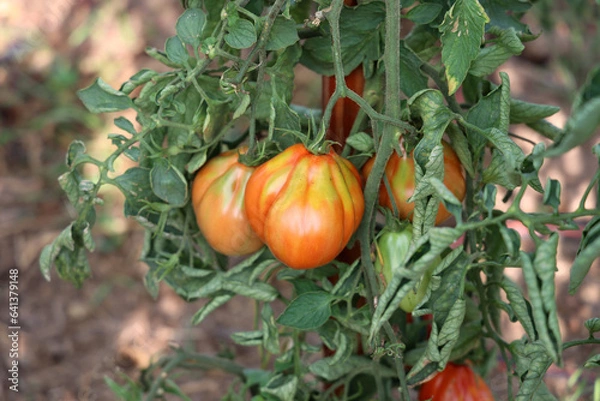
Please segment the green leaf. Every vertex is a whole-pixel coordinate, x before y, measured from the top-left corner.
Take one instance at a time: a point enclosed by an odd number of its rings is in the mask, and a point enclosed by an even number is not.
[[[512,57],[520,54],[524,50],[524,46],[513,28],[500,31],[495,44],[482,48],[477,56],[473,61],[468,73],[477,77],[484,77],[491,74],[506,61]]]
[[[238,332],[234,333],[230,336],[233,342],[239,345],[246,346],[253,346],[262,345],[263,337],[263,333],[259,329],[254,331],[242,332]]]
[[[256,30],[253,23],[247,19],[237,18],[233,24],[228,26],[228,32],[224,38],[228,45],[235,49],[243,49],[251,47],[257,40]]]
[[[125,110],[133,106],[133,102],[126,94],[114,89],[100,78],[97,78],[93,84],[77,92],[79,98],[90,112],[95,113],[115,112],[118,111]]]
[[[439,29],[442,34],[441,38],[442,46],[442,61],[446,68],[445,72],[448,85],[449,95],[454,94],[458,89],[464,80],[473,61],[477,57],[483,36],[485,24],[490,21],[484,9],[477,0],[457,0],[447,13]]]
[[[560,111],[560,107],[556,106],[541,104],[536,104],[515,99],[511,99],[510,104],[510,124],[516,124],[523,123],[530,124],[551,116]]]
[[[279,334],[278,328],[275,321],[273,311],[270,304],[265,304],[261,312],[262,330],[262,346],[269,352],[274,355],[279,355],[280,351]]]
[[[191,174],[195,172],[205,164],[207,160],[207,151],[204,149],[194,154],[188,163],[186,167],[186,171]]]
[[[348,145],[362,153],[370,153],[374,151],[375,147],[372,136],[369,135],[364,132],[359,132],[352,134],[347,138],[346,142]]]
[[[243,296],[261,301],[268,302],[275,300],[279,293],[272,285],[262,282],[247,283],[230,278],[222,282],[222,288],[225,290],[230,291]]]
[[[584,365],[585,368],[589,369],[596,368],[600,367],[600,354],[596,354],[589,358],[587,360]]]
[[[207,316],[219,307],[227,303],[233,298],[234,294],[229,293],[225,293],[220,295],[214,296],[210,299],[208,303],[206,304],[195,313],[191,320],[193,325],[197,325],[201,323]]]
[[[169,59],[174,62],[180,65],[185,65],[189,58],[189,54],[184,44],[178,36],[172,36],[167,39],[165,45],[165,51]]]
[[[329,293],[322,291],[310,292],[301,294],[291,302],[277,320],[279,324],[302,330],[313,330],[323,325],[328,320],[331,315],[331,302],[333,299]]]
[[[299,41],[299,38],[296,27],[296,23],[292,20],[279,16],[275,20],[270,32],[269,40],[267,41],[266,48],[267,51],[275,51],[283,49],[292,45]]]
[[[406,13],[405,17],[409,19],[417,24],[428,24],[434,21],[441,12],[443,8],[440,4],[432,3],[422,3],[411,9]]]
[[[423,61],[408,47],[406,45],[405,41],[401,40],[400,43],[400,87],[402,91],[407,97],[411,97],[421,90],[427,89],[428,85],[428,79],[421,71],[421,66],[423,65]]]
[[[545,241],[539,243],[533,264],[528,254],[521,252],[522,268],[532,307],[532,313],[538,337],[555,363],[560,363],[561,359],[562,347],[556,307],[554,277],[556,269],[556,255],[558,243],[558,235],[554,233]]]
[[[331,363],[333,359],[332,357],[323,358],[315,362],[309,366],[309,371],[314,374],[328,381],[334,381],[343,377],[354,371],[361,370],[365,370],[370,371],[374,362],[369,358],[365,356],[352,355],[342,364],[335,364]],[[395,371],[383,365],[377,366],[377,368],[383,377],[395,377]]]
[[[560,204],[561,186],[559,181],[549,178],[548,177],[546,187],[544,190],[543,203],[552,207],[555,214],[558,214],[558,208]]]
[[[175,207],[183,207],[187,201],[188,193],[187,181],[181,172],[174,167],[170,162],[164,159],[158,159],[150,172],[150,181],[152,190],[156,196]]]
[[[65,163],[70,169],[73,165],[77,164],[77,160],[81,158],[85,154],[86,150],[85,144],[82,141],[76,140],[70,144],[66,154],[66,159]]]
[[[145,202],[158,202],[161,200],[153,193],[150,181],[150,170],[145,168],[137,167],[132,167],[119,176],[115,177],[115,181],[125,197],[124,216],[137,216],[147,203]]]
[[[530,304],[524,296],[520,288],[511,280],[505,276],[502,281],[501,285],[506,295],[513,312],[520,323],[531,340],[535,340],[537,337],[534,324],[531,317],[532,309]]]
[[[512,354],[516,362],[515,372],[521,383],[516,399],[518,401],[543,401],[556,400],[548,391],[543,381],[545,373],[552,363],[552,360],[547,353],[545,347],[538,341],[530,342],[522,338],[511,343],[509,347]]]
[[[385,6],[383,2],[376,1],[362,4],[353,8],[346,7],[342,10],[340,19],[341,50],[345,76],[366,60],[376,60],[380,58],[380,29],[383,25],[385,14]],[[319,74],[330,76],[334,74],[332,46],[329,21],[322,24],[322,28],[326,35],[307,39],[304,43],[300,62],[307,67]]]
[[[519,17],[531,7],[531,2],[522,0],[479,0],[480,3],[484,8],[490,20],[489,25],[504,29],[514,28],[516,32],[522,34],[528,34],[529,32],[528,26],[519,21]]]
[[[570,273],[569,290],[569,294],[574,295],[583,282],[589,271],[593,262],[600,257],[600,238],[596,238],[588,243],[584,247],[579,249],[576,257],[571,267]],[[600,225],[596,225],[598,228]]]
[[[114,124],[118,127],[132,135],[137,135],[137,131],[136,131],[134,126],[133,123],[124,117],[120,116],[113,120]]]
[[[176,28],[177,36],[185,43],[197,48],[200,44],[202,35],[206,21],[206,14],[201,9],[195,8],[189,8],[179,17],[176,23]]]
[[[545,157],[554,157],[565,153],[577,146],[582,144],[592,137],[600,126],[600,66],[589,74],[586,84],[582,87],[574,103],[572,112],[567,122],[562,136],[559,137],[554,144],[547,149]]]
[[[289,375],[278,374],[271,379],[265,386],[261,387],[261,393],[267,394],[275,396],[278,400],[285,401],[294,401],[298,385],[298,377]]]

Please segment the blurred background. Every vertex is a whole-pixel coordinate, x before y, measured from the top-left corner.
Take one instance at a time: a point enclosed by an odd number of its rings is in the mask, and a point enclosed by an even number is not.
[[[100,159],[109,154],[112,146],[107,139],[115,114],[100,116],[89,114],[76,97],[76,91],[90,84],[98,75],[116,89],[140,68],[164,69],[144,53],[145,46],[163,47],[165,39],[175,33],[175,22],[182,10],[178,0],[66,0],[21,2],[0,0],[0,288],[5,292],[9,269],[19,269],[20,369],[20,395],[24,401],[116,400],[104,382],[105,376],[121,382],[123,374],[133,378],[157,356],[168,351],[169,342],[184,343],[209,354],[236,352],[242,363],[253,367],[257,361],[251,350],[235,346],[228,337],[231,333],[252,328],[252,321],[243,300],[237,299],[218,310],[198,328],[190,326],[190,318],[203,302],[187,304],[166,287],[161,287],[159,298],[153,301],[141,283],[147,267],[137,261],[143,234],[135,223],[122,217],[122,197],[109,188],[101,193],[106,205],[100,209],[94,235],[98,246],[90,260],[93,274],[79,290],[53,276],[51,283],[44,280],[38,268],[39,253],[71,220],[73,214],[56,180],[64,170],[64,155],[72,139],[84,140],[90,154]],[[562,110],[550,120],[560,127],[565,123],[574,94],[594,65],[600,64],[599,3],[593,0],[560,1],[539,0],[527,19],[533,32],[542,34],[538,40],[528,43],[522,56],[512,60],[500,69],[509,73],[513,95],[519,99],[561,106]],[[576,297],[567,295],[569,267],[577,249],[580,231],[562,233],[557,289],[561,330],[566,340],[586,337],[583,320],[600,315],[600,272],[596,263]],[[598,142],[598,135],[583,146],[545,164],[541,180],[544,184],[547,176],[560,180],[563,185],[562,210],[574,210],[578,199],[599,162],[591,155],[591,146]],[[594,374],[577,370],[594,350],[575,347],[566,351],[564,368],[552,367],[548,374],[548,385],[561,400],[590,400]],[[216,371],[191,375],[182,388],[193,400],[219,400],[230,380]],[[299,66],[296,102],[319,108],[320,79]],[[505,391],[506,384],[500,375],[489,380],[497,395]],[[514,132],[538,142],[542,139],[526,128],[515,127]],[[530,196],[525,206],[533,211],[540,207],[540,197]],[[522,334],[506,322],[506,339],[519,338]],[[0,357],[0,369],[5,373],[10,360],[4,351]],[[0,400],[13,397],[3,383],[0,389]],[[8,339],[1,335],[0,349],[9,349]],[[2,312],[0,322],[7,325],[6,313]]]

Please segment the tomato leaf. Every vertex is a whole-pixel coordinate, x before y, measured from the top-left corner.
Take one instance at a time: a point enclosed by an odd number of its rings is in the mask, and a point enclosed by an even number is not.
[[[546,188],[544,189],[543,204],[551,206],[555,214],[558,214],[558,208],[560,204],[561,186],[559,181],[549,178],[547,180]]]
[[[189,54],[184,44],[178,36],[172,36],[167,39],[165,45],[165,51],[169,59],[175,63],[180,65],[184,65],[188,62]]]
[[[400,87],[403,93],[409,98],[418,92],[427,88],[428,81],[426,76],[421,72],[420,68],[423,64],[423,61],[408,47],[406,45],[405,41],[400,41],[400,51],[401,55],[400,62]]]
[[[174,167],[170,162],[164,159],[159,159],[155,161],[154,167],[150,170],[150,181],[152,190],[156,196],[175,207],[183,207],[187,201],[188,193],[187,181],[181,172]]]
[[[148,202],[159,202],[160,200],[152,190],[150,182],[150,170],[145,168],[137,167],[132,167],[114,179],[121,191],[125,195],[124,216],[138,216]]]
[[[560,107],[551,105],[537,104],[515,99],[511,99],[510,104],[510,123],[513,124],[525,123],[529,124],[538,122],[538,121],[556,114],[560,109]]]
[[[200,39],[202,35],[206,21],[206,14],[200,8],[189,8],[179,17],[176,23],[176,29],[177,35],[183,42],[197,48],[200,44]]]
[[[301,330],[310,330],[315,329],[321,326],[328,320],[331,315],[331,302],[333,298],[332,294],[322,291],[304,293],[300,295],[291,302],[277,320],[279,324]]]
[[[493,45],[482,48],[477,56],[473,61],[468,74],[479,77],[485,77],[492,73],[507,60],[513,56],[518,55],[524,50],[524,46],[513,28],[505,30],[494,29],[490,31],[498,36]]]
[[[561,360],[562,346],[556,308],[554,278],[556,267],[556,255],[558,243],[558,235],[554,232],[548,239],[540,243],[533,262],[528,254],[521,252],[522,268],[532,307],[532,314],[536,329],[537,337],[546,348],[549,356],[558,364]]]
[[[296,23],[292,20],[282,17],[277,17],[271,29],[269,39],[266,45],[266,51],[276,51],[291,46],[300,40],[296,28]]]
[[[490,21],[484,9],[477,0],[458,0],[452,5],[451,9],[447,12],[443,21],[439,28],[441,33],[442,51],[442,61],[446,68],[445,74],[448,84],[448,90],[450,95],[456,92],[465,78],[473,61],[478,56],[481,43],[483,37],[485,24]]]
[[[191,322],[193,325],[197,325],[201,323],[207,316],[219,307],[223,305],[233,298],[234,294],[228,293],[212,296],[209,301],[192,316]]]
[[[385,17],[385,5],[381,2],[371,2],[350,8],[346,7],[341,11],[340,22],[341,48],[344,73],[347,75],[364,61],[379,59],[380,35],[380,29]],[[320,37],[310,38],[305,41],[300,62],[307,67],[319,74],[330,76],[334,74],[333,59],[333,54],[331,50],[331,38],[329,22],[322,23],[326,35]]]
[[[235,49],[245,49],[251,47],[257,40],[256,28],[252,22],[248,20],[240,18],[236,18],[233,24],[228,25],[228,32],[224,38],[228,45]]]
[[[99,113],[114,112],[128,109],[133,106],[133,102],[126,94],[111,87],[100,78],[97,78],[92,85],[77,92],[77,95],[89,111],[93,113]]]
[[[298,385],[298,377],[290,375],[277,374],[277,375],[270,379],[268,383],[260,389],[262,393],[274,396],[276,400],[287,401],[294,401]]]
[[[505,293],[512,311],[523,327],[526,333],[531,340],[535,340],[537,337],[535,326],[532,319],[532,307],[531,305],[524,296],[520,288],[511,280],[507,277],[502,278],[501,286]]]
[[[589,358],[587,360],[584,364],[584,367],[588,369],[596,368],[600,367],[600,354],[596,354]]]
[[[262,346],[269,352],[274,355],[279,355],[280,351],[279,334],[278,328],[276,324],[272,309],[270,304],[265,304],[261,312],[262,330]]]
[[[427,24],[434,21],[439,15],[443,8],[440,4],[432,3],[422,3],[410,9],[408,13],[406,13],[405,17],[410,20],[418,24]]]
[[[370,370],[373,363],[373,360],[365,356],[351,355],[344,364],[332,364],[333,357],[329,357],[323,358],[313,363],[309,367],[309,371],[314,374],[328,381],[334,381],[344,376],[353,371],[360,369]],[[380,365],[378,368],[382,377],[395,377],[395,371],[386,366]]]
[[[552,362],[552,358],[548,355],[546,347],[539,341],[535,341],[531,342],[525,339],[520,339],[511,343],[509,347],[516,361],[515,372],[521,383],[516,399],[519,401],[546,401],[557,400],[551,395],[543,382],[544,374]]]
[[[450,358],[451,353],[459,338],[460,328],[465,317],[466,305],[463,294],[465,277],[468,267],[468,259],[463,250],[459,250],[449,267],[445,269],[441,275],[440,286],[432,292],[429,303],[433,310],[434,319],[430,336],[426,349],[407,375],[408,384],[415,384],[421,382],[436,370],[442,370]]]
[[[583,282],[593,263],[600,255],[600,217],[596,216],[588,223],[583,231],[580,245],[575,259],[570,270],[569,294],[573,295]]]
[[[596,133],[597,129],[600,125],[600,67],[593,70],[589,75],[586,83],[581,89],[573,105],[573,110],[567,122],[562,136],[558,137],[554,144],[548,148],[545,157],[552,157],[558,156],[567,152],[573,148],[582,144],[592,137]]]
[[[489,25],[504,29],[513,28],[517,32],[521,34],[529,34],[529,28],[523,23],[519,21],[519,17],[531,7],[531,2],[519,0],[479,0],[479,2],[484,8],[490,20]],[[511,10],[510,14],[507,10]]]
[[[375,149],[375,145],[373,139],[373,137],[369,135],[364,132],[359,132],[352,134],[347,138],[346,143],[357,151],[368,154],[372,153]]]

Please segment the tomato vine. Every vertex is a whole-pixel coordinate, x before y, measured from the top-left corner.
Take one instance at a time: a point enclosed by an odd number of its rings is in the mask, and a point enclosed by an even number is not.
[[[485,376],[499,356],[507,366],[508,399],[553,399],[543,381],[551,364],[561,365],[564,348],[599,343],[597,317],[586,320],[590,338],[563,342],[558,323],[555,277],[559,232],[585,227],[571,271],[569,293],[575,294],[600,254],[600,209],[586,207],[592,195],[598,198],[599,169],[582,194],[576,211],[560,209],[561,184],[552,178],[543,185],[538,176],[543,163],[578,146],[594,135],[600,122],[600,68],[591,70],[563,129],[547,121],[559,108],[512,98],[509,74],[491,75],[536,37],[521,19],[533,4],[528,1],[472,0],[441,1],[243,0],[188,0],[164,49],[147,49],[147,54],[165,65],[165,72],[142,69],[116,90],[99,78],[78,95],[90,112],[107,113],[131,109],[137,113],[136,122],[120,116],[113,121],[122,132],[108,136],[116,148],[105,161],[89,156],[80,140],[67,149],[67,172],[58,179],[78,216],[40,255],[41,272],[49,280],[53,266],[60,277],[80,286],[91,272],[86,253],[94,250],[93,228],[100,187],[113,184],[125,195],[125,215],[138,221],[147,232],[141,258],[149,267],[143,284],[155,298],[162,280],[188,301],[207,300],[191,320],[197,325],[236,295],[251,299],[256,308],[252,330],[235,332],[230,339],[236,344],[260,349],[260,367],[241,367],[235,360],[203,355],[178,347],[143,371],[140,381],[106,382],[124,400],[161,399],[166,392],[188,400],[179,387],[176,372],[183,369],[220,369],[233,375],[236,381],[223,398],[263,400],[410,399],[411,391],[450,366],[467,360]],[[256,242],[249,250],[214,245],[214,233],[224,242],[237,236],[203,220],[217,215],[217,207],[192,205],[194,177],[224,153],[247,145],[236,166],[269,173],[236,208],[236,223],[246,231],[250,225],[267,245]],[[387,273],[384,286],[375,266],[377,236],[392,227],[381,218],[383,212],[388,218],[410,217],[413,230]],[[299,63],[329,80],[322,107],[308,109],[293,104],[294,79]],[[399,214],[398,205],[379,205],[380,187],[392,195],[395,185],[412,186],[410,216]],[[450,147],[466,183],[465,202],[445,180],[444,147]],[[414,162],[414,179],[399,184],[384,173],[394,152]],[[210,202],[227,204],[234,195],[240,200],[241,182],[226,181],[210,189]],[[526,336],[508,343],[502,332],[501,318],[520,323]],[[521,204],[527,190],[542,193],[542,212],[525,212]],[[509,226],[514,221],[525,226],[535,249],[525,252],[520,234]],[[545,138],[541,141],[512,133],[512,126],[525,124]],[[409,315],[397,307],[422,281]],[[296,171],[297,154],[283,161],[287,153],[299,148],[309,164]],[[449,225],[437,226],[440,204],[455,218]],[[123,155],[136,165],[123,172],[115,171],[114,162]],[[94,165],[100,173],[94,182],[83,177],[82,165]],[[523,287],[503,273],[507,267],[521,269]],[[370,172],[363,183],[357,172],[371,158]],[[317,220],[333,224],[315,236]],[[501,190],[505,193],[505,211],[496,205]],[[291,297],[279,288],[284,281],[294,289]],[[268,212],[275,204],[278,218],[269,222]],[[599,357],[593,356],[585,366],[597,367]],[[307,339],[309,333],[320,340],[319,347]],[[600,144],[591,150],[600,162]],[[521,141],[534,146],[528,155]],[[286,308],[275,317],[276,303]],[[310,212],[328,210],[315,218]]]

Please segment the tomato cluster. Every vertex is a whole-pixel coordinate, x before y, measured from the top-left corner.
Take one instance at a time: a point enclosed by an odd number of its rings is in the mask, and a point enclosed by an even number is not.
[[[198,171],[192,186],[192,202],[199,228],[209,244],[220,253],[239,256],[253,253],[266,244],[277,259],[294,269],[310,269],[329,263],[344,249],[361,222],[365,207],[362,189],[362,177],[352,163],[340,156],[332,148],[327,154],[314,154],[302,144],[295,144],[255,169],[238,162],[238,154],[246,152],[245,148],[229,151],[213,158]],[[412,157],[403,157],[393,154],[385,171],[397,209],[402,219],[410,219],[414,205],[407,201],[414,191],[414,163]],[[392,268],[402,255],[397,245],[384,245],[396,241],[410,243],[410,230],[402,234],[387,233],[380,238],[378,265],[386,280],[391,280]],[[454,151],[444,141],[445,173],[444,183],[460,200],[464,199],[465,183],[461,165]],[[401,308],[411,312],[424,296],[429,280],[427,274],[415,289],[402,301]],[[392,201],[383,183],[380,190],[380,204],[392,209]],[[436,219],[438,223],[448,218],[450,213],[441,205]],[[363,166],[363,175],[369,175],[373,162],[374,157]]]
[[[297,269],[310,269],[329,263],[343,250],[360,223],[364,210],[361,176],[353,165],[333,151],[323,155],[312,154],[303,144],[295,144],[256,169],[238,163],[238,152],[230,151],[212,159],[196,175],[192,189],[192,201],[199,228],[211,246],[216,250],[227,255],[244,255],[260,249],[264,242],[278,259],[290,267]]]

